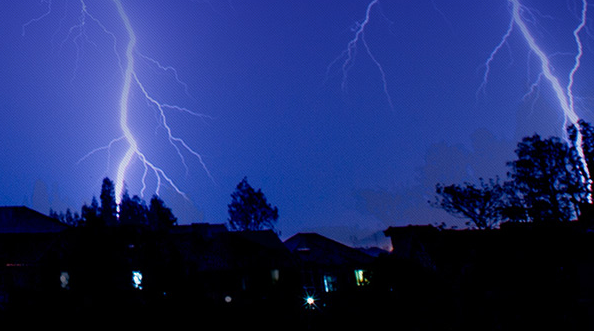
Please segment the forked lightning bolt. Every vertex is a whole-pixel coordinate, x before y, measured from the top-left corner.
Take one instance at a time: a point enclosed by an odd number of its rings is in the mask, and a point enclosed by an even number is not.
[[[389,105],[392,110],[394,109],[392,100],[388,91],[388,87],[386,74],[382,66],[372,52],[365,38],[365,29],[370,21],[372,8],[377,5],[379,6],[379,0],[372,0],[368,5],[366,9],[365,19],[361,22],[357,24],[357,28],[354,30],[355,34],[353,38],[348,43],[346,48],[339,57],[332,61],[328,67],[328,72],[339,60],[344,59],[341,66],[342,74],[342,81],[341,86],[343,90],[346,90],[348,74],[354,63],[358,44],[361,43],[365,49],[367,54],[377,68],[380,74],[383,86],[383,91]]]
[[[485,71],[482,83],[478,91],[485,91],[490,71],[490,65],[496,55],[507,42],[515,26],[519,29],[522,37],[531,51],[537,58],[540,64],[540,73],[536,82],[530,88],[529,94],[533,92],[538,84],[544,79],[549,83],[554,92],[555,98],[558,102],[564,118],[564,127],[570,124],[579,128],[579,117],[576,112],[573,93],[574,77],[580,67],[580,63],[583,53],[583,46],[579,35],[586,25],[587,13],[588,4],[586,0],[581,1],[581,10],[579,23],[573,31],[574,38],[577,49],[574,59],[574,63],[568,75],[568,83],[564,88],[560,83],[559,78],[555,75],[548,55],[544,52],[535,39],[526,24],[523,13],[530,13],[526,7],[522,6],[519,0],[508,0],[511,7],[511,19],[507,30],[500,42],[491,53],[485,64]],[[592,189],[591,178],[582,146],[582,136],[579,130],[577,130],[577,136],[576,147],[584,173],[582,180],[586,185],[588,194],[588,199],[590,203],[592,202],[591,189]]]
[[[80,15],[78,19],[79,23],[71,27],[66,38],[63,43],[71,37],[77,46],[77,60],[78,62],[79,42],[91,42],[85,32],[88,18],[113,39],[115,53],[118,60],[118,64],[123,76],[123,81],[118,105],[119,123],[122,136],[114,139],[106,146],[98,148],[90,152],[78,161],[80,163],[94,153],[105,150],[109,152],[114,144],[124,141],[127,145],[126,152],[118,164],[115,182],[115,190],[116,200],[119,205],[124,189],[127,171],[134,160],[139,160],[144,168],[141,180],[142,187],[140,192],[141,196],[145,194],[147,176],[151,172],[155,175],[157,183],[155,193],[159,195],[160,187],[166,183],[187,200],[187,195],[180,189],[166,172],[147,158],[138,145],[137,138],[129,125],[130,99],[132,89],[137,87],[149,104],[157,109],[161,126],[165,129],[168,141],[175,150],[187,172],[188,166],[182,152],[187,152],[196,157],[209,177],[214,181],[201,155],[194,150],[182,139],[174,135],[172,130],[167,121],[166,110],[173,110],[187,113],[194,116],[203,117],[208,117],[186,108],[161,102],[151,96],[137,75],[135,66],[137,57],[144,59],[161,70],[173,73],[175,80],[184,87],[185,93],[189,95],[188,86],[179,79],[178,72],[172,67],[163,65],[150,57],[140,54],[136,49],[137,39],[136,34],[128,16],[120,0],[112,0],[116,7],[118,16],[125,29],[128,41],[125,48],[125,52],[123,58],[117,51],[117,38],[97,19],[89,13],[84,0],[80,0]],[[52,8],[52,1],[47,0],[48,10],[42,15],[31,20],[23,25],[23,36],[28,26],[41,20],[51,14]],[[109,153],[108,160],[108,169],[111,156]]]

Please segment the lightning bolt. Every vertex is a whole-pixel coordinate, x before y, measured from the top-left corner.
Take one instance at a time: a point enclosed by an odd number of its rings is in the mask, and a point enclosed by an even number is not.
[[[541,48],[538,44],[527,26],[522,14],[531,12],[526,7],[522,6],[519,0],[507,0],[511,7],[511,19],[508,27],[500,42],[490,54],[485,64],[485,71],[482,83],[478,91],[484,91],[487,84],[490,69],[490,65],[496,55],[507,42],[515,26],[519,29],[522,37],[531,51],[537,58],[540,63],[540,71],[537,81],[531,85],[530,90],[527,95],[533,93],[537,85],[544,79],[549,83],[553,90],[557,101],[564,117],[564,129],[569,124],[574,125],[579,128],[579,117],[575,110],[574,98],[573,94],[574,76],[579,69],[583,52],[583,46],[579,35],[586,25],[588,3],[587,0],[582,0],[579,23],[573,31],[574,38],[577,49],[574,59],[574,63],[568,75],[568,83],[564,88],[561,84],[558,77],[554,73],[549,57]],[[592,203],[592,183],[582,145],[583,138],[579,130],[577,130],[576,146],[578,154],[584,173],[582,177],[582,181],[586,186],[588,194],[587,199],[589,203]]]
[[[124,27],[128,39],[123,56],[119,54],[117,47],[118,39],[99,20],[89,13],[85,1],[80,0],[80,14],[78,18],[78,23],[70,27],[62,45],[70,39],[77,45],[77,61],[75,65],[75,72],[79,65],[78,61],[83,41],[98,46],[86,36],[86,27],[89,22],[93,22],[106,34],[113,39],[113,47],[123,79],[118,106],[119,114],[119,125],[122,135],[112,140],[108,145],[94,149],[81,158],[77,163],[78,164],[97,152],[108,151],[108,170],[111,157],[111,148],[117,143],[126,142],[127,148],[117,167],[115,183],[115,189],[116,203],[120,204],[125,185],[126,175],[133,160],[139,160],[144,169],[140,182],[142,186],[140,192],[142,197],[147,189],[146,180],[149,173],[154,173],[157,182],[154,194],[158,195],[162,186],[166,183],[188,201],[188,195],[180,189],[170,176],[147,157],[140,148],[135,135],[129,124],[130,102],[132,89],[137,87],[149,105],[157,110],[160,125],[165,129],[168,141],[176,152],[188,174],[189,168],[183,153],[184,151],[197,158],[202,167],[210,179],[214,182],[214,179],[207,167],[201,155],[193,149],[181,138],[175,135],[167,120],[166,111],[178,111],[202,118],[212,118],[183,107],[161,102],[152,96],[139,78],[136,71],[136,63],[137,57],[143,59],[161,70],[172,73],[177,83],[184,87],[185,94],[190,96],[188,85],[181,80],[176,69],[170,66],[166,66],[155,60],[138,52],[136,48],[137,42],[137,36],[128,16],[120,0],[112,0],[117,10],[118,15]],[[23,25],[22,32],[24,37],[26,28],[50,15],[52,10],[52,0],[46,0],[48,8],[46,12],[40,16],[31,20]]]
[[[46,17],[51,14],[52,10],[52,1],[50,0],[42,0],[42,3],[47,3],[48,7],[47,11],[39,17],[31,19],[22,26],[22,36],[25,36],[26,28],[30,25],[34,23],[38,22],[42,20]]]
[[[365,17],[362,22],[357,22],[357,28],[354,30],[355,34],[353,38],[347,43],[347,46],[343,53],[330,63],[327,69],[327,73],[330,72],[331,68],[342,59],[344,59],[341,66],[342,76],[341,88],[346,91],[347,86],[348,74],[355,61],[357,46],[360,42],[362,44],[367,54],[379,71],[383,87],[383,91],[386,97],[387,102],[392,110],[394,109],[393,103],[390,95],[388,91],[388,86],[386,74],[381,64],[374,55],[369,46],[365,38],[365,29],[370,21],[372,8],[377,5],[379,6],[379,0],[373,0],[367,5]]]

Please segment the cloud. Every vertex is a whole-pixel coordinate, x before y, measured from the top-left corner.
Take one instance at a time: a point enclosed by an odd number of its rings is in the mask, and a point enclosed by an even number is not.
[[[442,210],[431,206],[428,202],[434,200],[436,183],[442,183],[446,185],[466,182],[477,182],[479,178],[493,178],[497,176],[505,178],[507,170],[506,162],[514,159],[514,143],[497,137],[490,131],[486,129],[479,129],[470,134],[470,149],[462,144],[451,145],[443,141],[435,143],[428,148],[425,154],[425,163],[417,169],[416,183],[403,185],[396,185],[392,187],[358,188],[353,193],[356,203],[355,209],[361,214],[374,217],[387,226],[402,226],[410,224],[439,224],[444,222],[449,226],[463,227],[466,221],[453,217]]]

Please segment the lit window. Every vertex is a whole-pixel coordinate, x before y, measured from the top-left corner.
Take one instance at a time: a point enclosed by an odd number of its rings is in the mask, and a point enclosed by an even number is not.
[[[61,272],[60,277],[61,287],[65,289],[68,289],[69,287],[69,273],[67,272]]]
[[[336,291],[337,287],[337,280],[335,276],[331,275],[324,275],[323,278],[324,288],[325,292],[329,292]]]
[[[369,284],[369,280],[367,276],[367,272],[365,270],[359,269],[354,271],[355,273],[355,277],[357,286],[364,286]]]
[[[142,290],[142,282],[143,276],[141,272],[139,271],[133,271],[132,274],[132,279],[134,288],[141,290]]]
[[[278,269],[272,269],[271,272],[271,276],[272,282],[273,284],[277,284],[280,278],[280,270]]]

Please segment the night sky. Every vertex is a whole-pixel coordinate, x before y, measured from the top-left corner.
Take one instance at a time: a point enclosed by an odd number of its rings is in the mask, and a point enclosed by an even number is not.
[[[283,239],[302,231],[315,231],[350,244],[389,226],[442,223],[463,228],[465,222],[429,205],[436,183],[452,184],[505,175],[517,141],[530,134],[562,136],[564,117],[548,83],[541,78],[539,86],[540,61],[529,49],[516,26],[489,63],[487,84],[483,84],[487,61],[510,26],[511,6],[507,1],[392,0],[373,3],[366,18],[369,1],[353,0],[310,1],[185,0],[153,1],[120,0],[136,36],[135,75],[155,101],[182,108],[163,107],[170,132],[201,156],[200,160],[176,140],[171,141],[158,108],[144,97],[140,86],[133,82],[130,92],[128,124],[146,158],[165,173],[187,197],[187,200],[162,178],[160,194],[183,224],[194,222],[225,223],[230,195],[244,176],[279,209],[278,228]],[[0,205],[27,205],[40,211],[76,209],[99,194],[102,178],[115,178],[119,163],[129,146],[122,136],[120,106],[129,37],[113,0],[10,1],[0,9],[0,115]],[[581,0],[523,1],[522,15],[540,46],[550,57],[552,69],[565,87],[578,50],[573,32],[580,23]],[[594,100],[594,23],[588,20],[580,35],[584,51],[573,87],[578,115],[591,123]],[[125,184],[131,194],[141,194],[144,167],[137,157],[126,172]],[[156,172],[148,169],[144,197],[147,201],[157,188]]]

